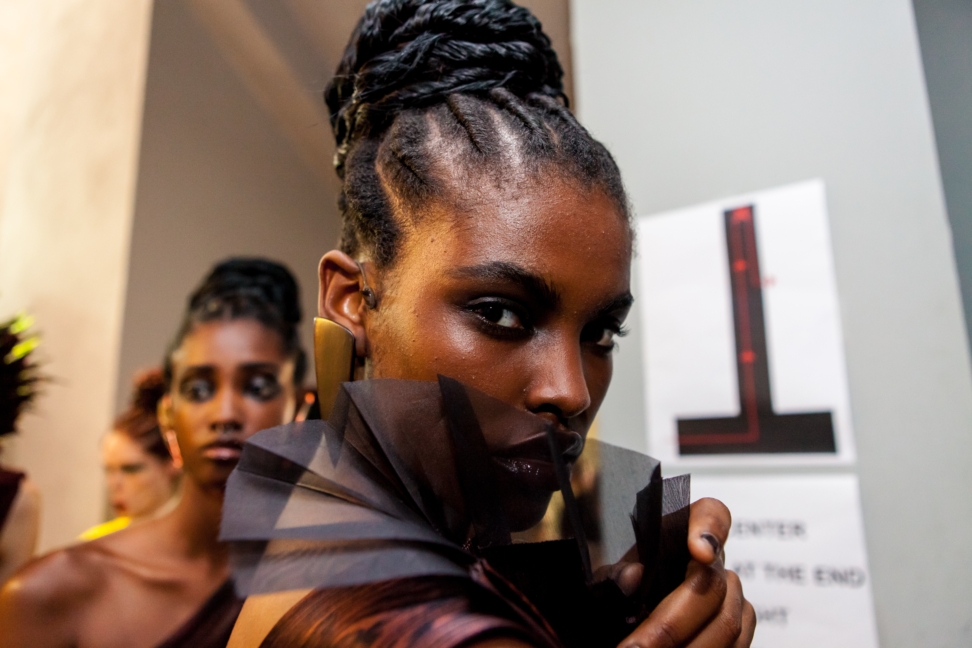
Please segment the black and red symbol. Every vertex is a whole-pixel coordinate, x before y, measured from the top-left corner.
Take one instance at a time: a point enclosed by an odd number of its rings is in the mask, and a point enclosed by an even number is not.
[[[762,293],[762,281],[758,259],[753,205],[727,210],[724,214],[733,305],[735,340],[740,406],[740,414],[734,418],[678,419],[677,424],[680,455],[772,453],[836,453],[832,412],[775,414],[772,403]]]

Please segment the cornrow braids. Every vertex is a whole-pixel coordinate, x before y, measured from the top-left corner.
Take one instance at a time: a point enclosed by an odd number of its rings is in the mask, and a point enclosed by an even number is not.
[[[170,386],[173,376],[172,356],[195,325],[217,320],[255,319],[280,336],[285,354],[295,359],[294,383],[298,386],[302,385],[307,367],[306,355],[300,344],[298,328],[302,316],[297,281],[286,267],[276,262],[259,258],[233,257],[216,265],[191,295],[181,325],[165,357],[163,368],[163,379],[166,391]]]
[[[512,164],[532,174],[551,172],[580,182],[585,188],[603,190],[623,217],[629,218],[628,203],[618,167],[609,152],[580,125],[569,110],[562,83],[563,72],[549,39],[532,13],[506,0],[375,0],[369,5],[353,33],[337,72],[324,94],[336,140],[335,168],[344,185],[338,202],[344,221],[340,249],[352,256],[367,255],[380,267],[392,264],[403,231],[392,206],[416,209],[455,190],[445,179],[456,168],[500,178]]]

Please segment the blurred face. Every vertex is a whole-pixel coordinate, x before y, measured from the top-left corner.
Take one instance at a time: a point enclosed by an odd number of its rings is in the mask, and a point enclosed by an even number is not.
[[[203,487],[223,488],[227,478],[239,459],[244,441],[258,431],[279,425],[292,419],[295,405],[294,362],[284,354],[279,335],[255,319],[215,320],[196,325],[184,339],[173,357],[173,380],[170,392],[162,400],[162,420],[170,440],[174,437],[187,476]]]
[[[115,515],[137,518],[151,516],[172,497],[178,471],[171,461],[163,460],[143,450],[141,446],[127,435],[119,432],[112,432],[105,438],[102,448],[102,457],[106,478],[110,503]]]
[[[604,193],[580,189],[576,184],[549,177],[540,182],[511,182],[514,188],[501,189],[489,184],[464,190],[463,206],[432,208],[407,229],[398,261],[379,278],[380,307],[366,312],[365,326],[368,343],[367,373],[371,377],[435,380],[438,373],[450,376],[517,407],[545,418],[553,423],[564,448],[586,434],[606,394],[612,376],[612,350],[632,302],[629,286],[631,235],[627,222]],[[523,512],[520,528],[542,515],[552,491],[558,488],[545,438],[515,439],[500,433],[486,440],[497,459],[509,506]],[[565,452],[568,463],[577,457]]]

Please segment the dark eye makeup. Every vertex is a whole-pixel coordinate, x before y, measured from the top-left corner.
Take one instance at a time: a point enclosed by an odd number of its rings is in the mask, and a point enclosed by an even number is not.
[[[242,392],[246,396],[262,402],[271,400],[279,395],[282,391],[282,387],[275,373],[265,370],[257,370],[245,376],[242,386]]]
[[[488,335],[503,339],[520,339],[530,335],[533,331],[533,324],[524,307],[514,301],[507,298],[493,296],[474,299],[466,305],[465,310],[474,315],[480,328]]]
[[[140,473],[144,471],[147,465],[143,463],[136,463],[134,464],[124,464],[120,466],[120,471],[124,474],[128,475],[132,475]]]
[[[600,353],[609,353],[613,351],[617,348],[617,343],[616,338],[624,337],[629,331],[616,319],[612,319],[608,321],[601,321],[590,324],[586,327],[582,333],[582,342],[593,345],[596,351]]]
[[[239,370],[237,388],[243,396],[261,402],[269,401],[279,396],[283,389],[278,377],[279,368],[271,364],[245,365]],[[218,377],[213,367],[194,367],[187,370],[179,383],[179,394],[188,401],[199,403],[205,402],[214,397],[218,388]]]
[[[531,335],[535,332],[538,316],[531,313],[529,308],[509,298],[496,296],[473,298],[463,309],[475,316],[477,325],[486,334],[499,339],[522,339]],[[602,354],[609,353],[617,347],[616,338],[625,336],[627,332],[619,318],[610,315],[600,317],[582,330],[581,343],[592,347],[595,352]]]
[[[190,370],[181,380],[179,384],[179,392],[182,397],[193,402],[204,402],[210,399],[214,395],[216,387],[215,382],[215,378],[210,371],[203,370],[199,371],[194,371]]]

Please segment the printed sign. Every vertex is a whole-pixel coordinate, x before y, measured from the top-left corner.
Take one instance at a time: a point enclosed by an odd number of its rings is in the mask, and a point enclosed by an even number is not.
[[[842,338],[823,183],[811,181],[639,219],[639,301],[644,329],[649,453],[668,464],[681,461],[732,463],[850,463],[854,455]]]
[[[794,476],[772,476],[692,477],[692,498],[714,497],[724,502],[733,513],[733,524],[726,550],[726,565],[740,576],[746,598],[755,606],[758,622],[753,648],[874,648],[878,646],[856,475],[802,475]]]

